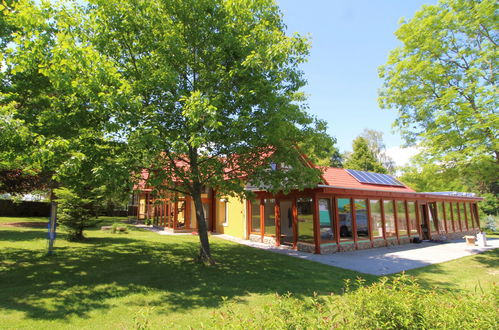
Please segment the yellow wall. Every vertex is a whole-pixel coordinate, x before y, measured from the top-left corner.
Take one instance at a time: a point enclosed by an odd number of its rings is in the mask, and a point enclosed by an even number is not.
[[[226,225],[223,224],[224,220],[223,207],[223,202],[220,201],[221,198],[217,198],[216,230],[217,233],[225,234],[239,238],[245,238],[246,214],[245,208],[246,202],[237,198],[233,197],[226,197],[227,201],[228,215],[228,220]]]

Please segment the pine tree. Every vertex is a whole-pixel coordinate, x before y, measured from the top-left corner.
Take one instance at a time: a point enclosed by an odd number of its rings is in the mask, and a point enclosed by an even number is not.
[[[349,156],[344,163],[344,167],[348,169],[367,171],[379,173],[387,173],[387,171],[379,161],[378,161],[369,147],[368,142],[365,138],[361,137],[357,137],[353,142],[353,152]]]

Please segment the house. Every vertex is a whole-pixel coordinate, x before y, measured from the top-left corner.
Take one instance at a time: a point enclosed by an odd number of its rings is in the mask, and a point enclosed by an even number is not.
[[[279,246],[286,245],[298,250],[314,253],[329,253],[410,243],[414,238],[435,240],[456,239],[479,232],[479,217],[477,204],[482,198],[466,193],[444,192],[416,192],[389,175],[338,168],[324,168],[321,183],[314,188],[282,194],[272,194],[266,191],[253,189],[256,196],[253,200],[243,200],[232,197],[219,196],[213,189],[205,187],[202,196],[202,200],[209,231],[226,234],[240,238]],[[193,202],[189,196],[169,195],[156,198],[147,186],[147,173],[134,192],[130,215],[139,219],[152,219],[154,225],[176,232],[191,232],[197,229]]]

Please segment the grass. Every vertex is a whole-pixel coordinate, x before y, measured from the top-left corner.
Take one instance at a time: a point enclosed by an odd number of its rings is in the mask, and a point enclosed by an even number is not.
[[[59,233],[54,256],[46,256],[46,228],[6,227],[1,225],[10,222],[47,222],[45,218],[0,218],[0,322],[2,328],[136,328],[146,324],[153,328],[176,328],[197,327],[206,323],[211,316],[225,301],[236,302],[237,310],[242,313],[263,307],[275,298],[275,293],[284,294],[291,291],[295,297],[310,297],[316,292],[320,294],[341,293],[345,280],[362,276],[368,284],[378,281],[377,277],[247,247],[213,237],[211,241],[214,256],[219,264],[210,268],[195,262],[199,239],[195,236],[163,236],[143,230],[132,229],[128,234],[114,234],[94,229],[86,231],[87,241],[80,243],[69,243],[64,240],[64,233]],[[467,291],[480,287],[486,290],[497,280],[499,250],[407,272],[419,278],[423,285]],[[111,224],[121,219],[105,218],[101,225]]]

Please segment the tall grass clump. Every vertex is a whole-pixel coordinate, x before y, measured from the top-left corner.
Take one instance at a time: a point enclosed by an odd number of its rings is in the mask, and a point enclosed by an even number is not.
[[[225,303],[223,308],[213,314],[210,326],[231,329],[304,329],[308,328],[327,329],[335,328],[344,329],[494,329],[499,323],[498,303],[499,291],[496,285],[489,293],[478,290],[473,293],[454,292],[422,288],[414,278],[404,275],[391,278],[383,278],[378,282],[371,285],[365,285],[364,281],[359,279],[354,283],[347,281],[342,295],[335,294],[302,298],[291,295],[277,295],[273,302],[265,305],[262,309],[243,314],[235,310],[235,304]]]

